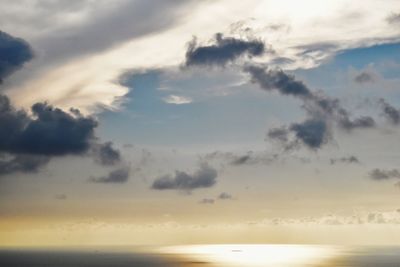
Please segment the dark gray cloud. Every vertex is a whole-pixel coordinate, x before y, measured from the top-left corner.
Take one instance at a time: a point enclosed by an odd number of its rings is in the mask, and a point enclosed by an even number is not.
[[[386,21],[390,24],[399,24],[400,22],[400,13],[393,13],[387,17]]]
[[[289,132],[288,132],[287,128],[283,127],[279,127],[277,128],[273,128],[269,130],[267,134],[268,138],[276,140],[280,141],[278,142],[287,143],[288,141],[288,136]]]
[[[92,177],[88,180],[91,182],[96,183],[115,184],[120,184],[125,183],[128,181],[130,172],[130,168],[128,167],[124,167],[117,169],[110,172],[107,176],[96,177]]]
[[[310,90],[300,81],[296,80],[294,76],[287,74],[281,70],[268,70],[259,66],[251,65],[244,68],[244,71],[250,74],[251,82],[259,84],[262,89],[269,91],[276,90],[280,92],[281,94],[307,98],[311,96]]]
[[[251,159],[251,155],[247,154],[248,155],[243,155],[236,158],[231,162],[233,166],[234,165],[242,165],[248,163]]]
[[[94,149],[94,155],[96,162],[97,162],[102,165],[109,166],[114,165],[120,162],[121,160],[121,156],[120,151],[114,148],[112,142],[107,142],[102,144],[98,144]]]
[[[369,177],[374,180],[381,180],[396,179],[394,178],[400,179],[400,174],[399,170],[395,169],[389,170],[385,170],[376,168],[369,173]]]
[[[165,175],[156,179],[153,183],[151,187],[152,189],[161,190],[178,190],[189,191],[201,188],[207,188],[211,187],[215,185],[217,181],[216,180],[218,174],[216,170],[206,164],[202,164],[198,170],[192,174],[187,173],[182,171],[175,171],[175,175]]]
[[[224,37],[222,33],[216,33],[214,40],[215,44],[202,46],[198,44],[195,38],[189,43],[187,52],[186,53],[186,60],[185,65],[188,66],[196,65],[213,66],[224,66],[240,57],[247,55],[248,56],[261,56],[265,51],[265,46],[263,42],[259,40],[244,40],[228,37]]]
[[[349,157],[334,158],[330,159],[330,164],[333,165],[337,163],[341,163],[354,164],[359,164],[360,162],[358,158],[354,156],[347,156]]]
[[[25,41],[23,39],[14,37],[4,32],[0,31],[0,84],[3,79],[18,69],[22,67],[24,63],[32,59],[33,57],[33,52],[29,44]]]
[[[225,200],[233,199],[233,196],[232,195],[225,192],[222,192],[218,197],[218,199]]]
[[[262,66],[250,65],[244,68],[244,71],[250,75],[251,82],[256,83],[263,89],[267,91],[276,91],[283,95],[289,95],[300,99],[303,103],[302,107],[306,112],[308,117],[304,122],[298,123],[294,123],[288,126],[279,127],[270,130],[267,135],[271,139],[275,140],[284,145],[285,149],[291,149],[299,147],[300,143],[311,149],[315,150],[320,148],[332,139],[332,126],[334,123],[340,128],[347,131],[363,128],[371,128],[375,126],[375,120],[368,116],[363,116],[353,119],[348,111],[342,107],[338,99],[329,97],[320,92],[313,92],[302,82],[298,80],[292,75],[290,75],[281,70],[274,70],[266,69]]]
[[[93,118],[84,116],[76,109],[71,109],[69,113],[45,103],[37,103],[32,106],[30,116],[26,111],[17,109],[13,107],[8,97],[0,93],[0,157],[0,175],[18,172],[27,173],[33,173],[38,171],[49,162],[50,158],[54,156],[75,155],[86,155],[91,149],[96,151],[95,160],[104,165],[112,165],[120,161],[120,152],[112,148],[112,143],[99,144],[94,132],[99,123]],[[13,72],[22,67],[24,63],[33,57],[33,53],[28,43],[21,39],[0,31],[0,81]]]
[[[0,152],[15,154],[33,154],[49,156],[60,156],[70,154],[82,154],[87,152],[94,138],[94,130],[97,126],[97,121],[90,117],[85,117],[77,113],[73,114],[67,113],[62,110],[49,105],[45,103],[38,103],[33,105],[31,110],[33,117],[28,116],[26,112],[14,108],[6,96],[0,94]]]
[[[36,173],[49,162],[50,158],[46,156],[30,155],[18,155],[14,156],[8,155],[3,155],[3,159],[0,160],[0,175],[5,175],[13,173]]]
[[[366,116],[362,116],[358,118],[351,120],[347,111],[341,108],[338,112],[338,125],[343,129],[349,131],[359,128],[372,128],[376,125],[375,121],[372,117]]]
[[[31,109],[32,115],[28,115],[24,110],[20,110],[13,107],[8,97],[0,94],[0,154],[4,159],[0,163],[0,175],[9,174],[15,172],[34,173],[48,163],[51,157],[71,155],[93,156],[97,162],[103,165],[113,165],[121,161],[120,153],[112,147],[112,143],[108,142],[101,144],[95,134],[95,130],[98,125],[97,121],[91,117],[85,117],[77,109],[71,109],[69,113],[45,103],[37,103],[33,105]]]
[[[375,81],[375,79],[374,75],[366,71],[364,71],[358,74],[354,77],[354,81],[357,83],[363,84],[367,83],[371,83]]]
[[[385,99],[381,98],[379,101],[379,103],[382,109],[383,115],[388,121],[395,125],[398,125],[400,121],[400,110],[398,109],[397,109],[388,103]]]
[[[210,198],[205,198],[201,200],[200,199],[199,204],[214,204],[215,202],[215,200]]]
[[[270,129],[267,135],[269,139],[276,141],[287,151],[292,150],[297,148],[301,145],[305,145],[307,147],[312,150],[316,150],[320,148],[327,143],[332,139],[331,132],[325,120],[312,118],[300,123],[293,123],[287,127],[284,126],[282,127]]]
[[[327,129],[328,126],[324,120],[315,119],[311,119],[305,121],[301,123],[296,123],[292,124],[289,128],[294,133],[297,140],[301,140],[303,144],[307,145],[309,148],[316,149],[320,148],[322,145],[327,143],[329,139],[329,133]]]

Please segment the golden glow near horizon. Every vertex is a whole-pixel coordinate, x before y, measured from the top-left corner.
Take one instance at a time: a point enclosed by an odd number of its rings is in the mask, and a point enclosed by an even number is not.
[[[315,246],[291,245],[258,245],[236,244],[230,245],[204,245],[184,246],[172,247],[163,249],[164,252],[169,253],[176,253],[185,255],[205,261],[218,264],[228,264],[228,266],[235,266],[239,267],[250,266],[254,267],[259,266],[265,266],[263,267],[274,266],[286,267],[293,266],[310,266],[307,264],[316,264],[321,262],[336,255],[337,251],[333,247]]]

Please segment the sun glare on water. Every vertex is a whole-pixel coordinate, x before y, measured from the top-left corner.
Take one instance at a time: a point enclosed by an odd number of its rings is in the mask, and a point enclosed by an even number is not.
[[[167,253],[173,253],[182,254],[189,257],[219,265],[228,266],[268,266],[291,267],[301,267],[322,262],[326,259],[332,257],[336,254],[335,249],[331,247],[317,246],[289,245],[244,245],[236,244],[234,245],[199,245],[187,246],[171,247],[167,249]]]

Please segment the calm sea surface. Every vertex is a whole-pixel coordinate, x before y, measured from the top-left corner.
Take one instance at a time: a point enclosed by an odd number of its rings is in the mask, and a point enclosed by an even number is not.
[[[102,248],[67,249],[0,249],[0,267],[141,267],[198,266],[243,267],[250,266],[255,267],[259,266],[292,267],[400,267],[400,247],[346,247],[299,245],[197,245],[193,246],[184,246],[149,248],[114,248],[110,249]]]

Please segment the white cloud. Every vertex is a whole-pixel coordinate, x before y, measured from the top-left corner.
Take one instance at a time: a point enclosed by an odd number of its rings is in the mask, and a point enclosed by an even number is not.
[[[273,1],[263,0],[235,1],[228,0],[187,2],[177,1],[168,2],[167,11],[161,13],[148,18],[143,15],[137,19],[129,14],[131,10],[151,11],[157,3],[165,5],[166,1],[158,1],[153,5],[145,1],[135,1],[121,0],[109,7],[108,1],[103,1],[97,8],[97,2],[87,0],[82,11],[66,5],[58,0],[59,5],[34,6],[31,10],[23,6],[26,0],[19,6],[13,2],[12,9],[6,7],[11,1],[4,1],[5,8],[0,2],[0,18],[7,15],[8,19],[4,30],[18,35],[32,42],[37,53],[37,59],[23,71],[17,72],[8,83],[11,96],[16,103],[23,106],[28,106],[36,101],[45,100],[63,107],[77,107],[86,112],[94,112],[99,105],[117,108],[120,102],[116,101],[125,95],[128,89],[115,82],[120,74],[128,69],[134,68],[139,69],[173,67],[179,66],[184,60],[186,43],[195,35],[202,42],[209,40],[217,31],[238,36],[245,33],[240,30],[250,26],[254,35],[272,46],[276,53],[267,55],[257,60],[273,65],[276,59],[288,59],[280,61],[280,66],[287,69],[308,68],[316,66],[339,51],[376,44],[400,41],[400,32],[398,28],[387,22],[387,17],[400,7],[397,0],[387,0],[383,6],[380,0],[347,1],[343,0],[301,0],[297,1],[287,0]],[[53,15],[59,10],[69,15],[62,19],[57,16],[42,16],[43,12],[47,14],[49,9]],[[77,51],[61,41],[65,40],[70,42]],[[158,23],[157,16],[161,16],[163,24]],[[48,25],[44,31],[41,25]],[[40,35],[33,34],[40,29]],[[135,29],[130,32],[128,25]],[[55,53],[61,49],[62,55]],[[59,48],[61,43],[64,50]]]
[[[187,104],[192,103],[192,99],[188,97],[175,95],[170,95],[168,96],[163,98],[163,101],[169,104],[174,104],[178,105],[183,104]]]

